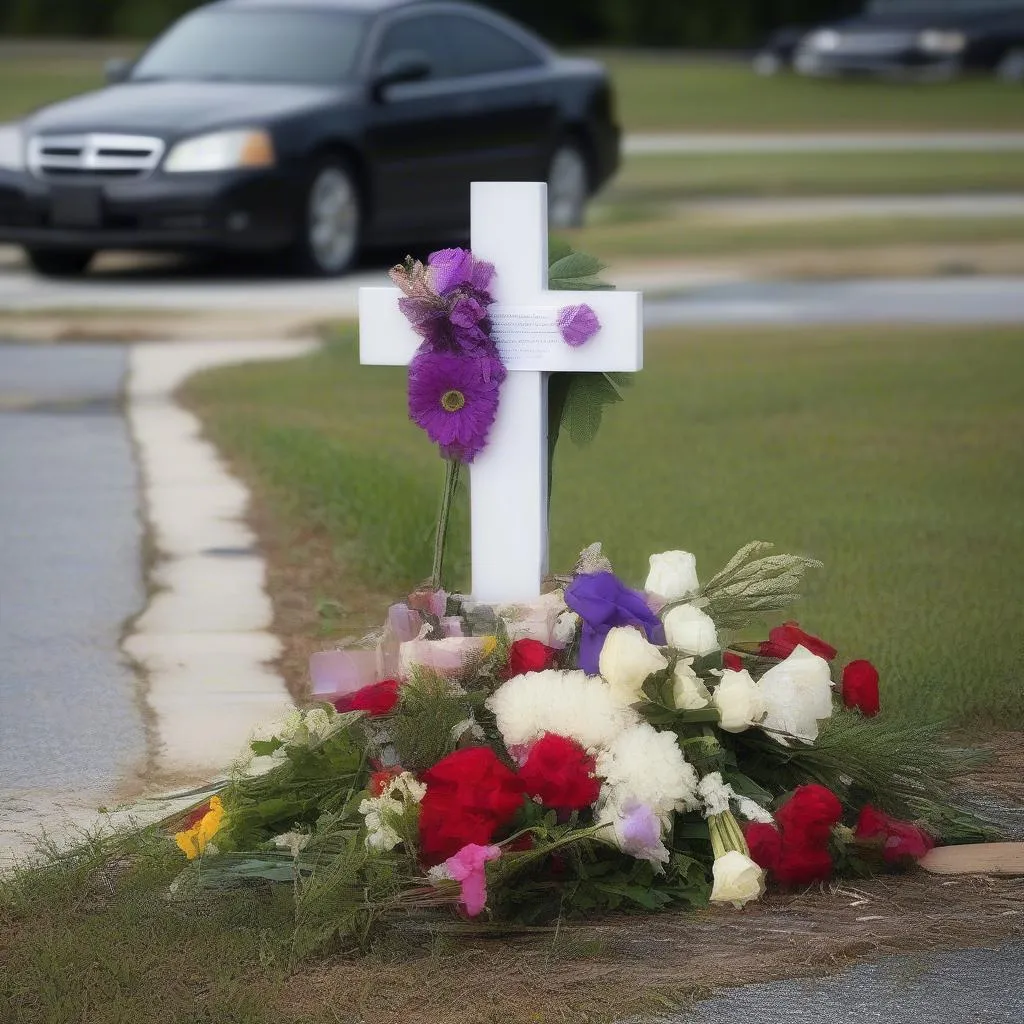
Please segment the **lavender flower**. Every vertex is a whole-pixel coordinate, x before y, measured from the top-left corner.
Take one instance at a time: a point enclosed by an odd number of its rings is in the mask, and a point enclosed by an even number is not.
[[[461,248],[451,248],[433,252],[428,258],[428,272],[431,285],[439,296],[444,297],[461,286],[473,285],[475,261],[471,251]]]
[[[438,444],[444,457],[471,463],[485,446],[489,432],[497,414],[500,386],[506,375],[505,367],[497,357],[474,358],[447,352],[434,351],[425,346],[410,364],[408,397],[410,418],[427,432],[432,441]]]
[[[589,305],[582,304],[564,307],[559,313],[557,321],[560,332],[564,341],[572,347],[579,347],[591,339],[599,332],[601,325],[596,313]]]

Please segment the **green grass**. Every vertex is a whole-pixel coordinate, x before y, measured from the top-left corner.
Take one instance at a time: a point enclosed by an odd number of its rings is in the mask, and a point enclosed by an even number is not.
[[[776,196],[874,194],[929,194],[978,191],[1016,191],[1024,189],[1024,154],[975,152],[911,153],[826,153],[632,156],[625,161],[622,171],[604,194],[607,201],[617,203],[648,203],[695,196]]]
[[[98,87],[103,83],[102,62],[93,58],[67,56],[63,57],[15,57],[6,52],[0,58],[0,121],[17,118],[42,105]]]
[[[880,665],[887,712],[977,726],[1024,724],[1024,689],[1021,685],[1024,473],[1024,333],[1020,330],[832,330],[661,331],[648,337],[647,366],[623,405],[612,410],[595,446],[580,450],[566,443],[558,452],[551,529],[552,568],[567,570],[583,546],[600,539],[625,578],[642,583],[649,553],[675,546],[694,551],[705,579],[747,540],[758,539],[822,558],[828,567],[797,614],[804,625],[827,636],[847,658],[866,657]],[[359,368],[350,337],[295,363],[218,370],[197,379],[188,389],[215,442],[227,452],[297,537],[324,530],[361,583],[396,594],[427,574],[442,467],[426,440],[404,416],[404,373],[392,368]],[[452,566],[457,582],[466,581],[466,514],[461,508],[454,530]]]
[[[1024,218],[863,218],[789,221],[760,223],[707,216],[666,213],[653,205],[625,223],[599,223],[567,236],[576,249],[592,253],[604,260],[622,257],[748,256],[754,254],[811,249],[854,249],[895,245],[933,245],[959,243],[980,244],[1006,242],[1024,242]],[[620,213],[613,208],[610,212],[616,217]]]
[[[631,130],[856,130],[860,129],[975,130],[987,128],[1024,129],[1024,112],[1018,87],[985,78],[930,85],[843,80],[813,80],[787,74],[768,79],[755,76],[746,64],[665,56],[610,52],[596,54],[610,66],[616,85],[622,122]]]

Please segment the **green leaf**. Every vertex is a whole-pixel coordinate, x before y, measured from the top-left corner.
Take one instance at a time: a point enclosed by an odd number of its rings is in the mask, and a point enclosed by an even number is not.
[[[604,265],[594,257],[587,254],[573,251],[559,259],[549,266],[549,284],[559,281],[584,279],[595,276],[604,269]]]
[[[253,753],[257,756],[269,756],[285,745],[278,737],[274,737],[269,740],[255,740],[250,743],[250,747]]]

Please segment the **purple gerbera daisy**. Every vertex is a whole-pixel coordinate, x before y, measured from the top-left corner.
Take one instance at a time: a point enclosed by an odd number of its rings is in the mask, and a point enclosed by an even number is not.
[[[410,363],[408,397],[410,418],[426,432],[433,442],[438,444],[444,457],[470,463],[486,444],[488,434],[497,414],[500,386],[506,375],[505,367],[497,357],[470,358],[449,353],[422,349]]]

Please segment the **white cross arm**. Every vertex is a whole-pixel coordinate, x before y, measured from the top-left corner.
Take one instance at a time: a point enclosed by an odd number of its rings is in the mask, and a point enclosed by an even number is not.
[[[491,307],[494,328],[493,335],[504,363],[509,370],[550,372],[565,371],[592,372],[637,372],[643,365],[642,325],[642,298],[639,292],[579,291],[562,292],[544,291],[533,302],[521,301],[514,304],[497,303]],[[397,304],[403,293],[391,287],[364,287],[359,293],[360,359],[362,364],[409,365],[422,340],[411,328]],[[586,303],[594,311],[600,324],[599,332],[580,347],[574,349],[559,336],[556,319],[562,308]]]

